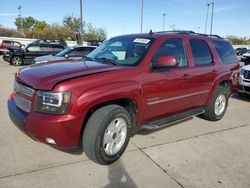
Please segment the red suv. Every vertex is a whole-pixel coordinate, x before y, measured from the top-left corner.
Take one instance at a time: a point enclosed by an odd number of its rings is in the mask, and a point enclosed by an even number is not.
[[[128,35],[115,37],[105,42],[81,61],[68,60],[58,63],[54,62],[29,66],[21,69],[15,74],[14,91],[10,96],[8,102],[9,115],[13,122],[28,135],[38,141],[56,147],[62,148],[83,147],[86,154],[90,159],[100,164],[109,164],[117,160],[125,150],[131,136],[141,129],[156,129],[192,116],[200,115],[206,119],[214,121],[219,120],[225,115],[229,96],[238,89],[239,67],[235,53],[229,42],[215,35],[211,36],[189,32],[181,31],[179,32],[164,32]]]

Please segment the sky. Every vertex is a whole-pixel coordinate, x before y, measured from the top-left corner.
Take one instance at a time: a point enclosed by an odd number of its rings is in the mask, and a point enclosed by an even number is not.
[[[207,3],[214,2],[214,11],[213,34],[217,34],[222,36],[233,35],[241,37],[245,36],[250,38],[250,0],[243,0],[239,1],[233,0],[144,0],[143,32],[148,32],[152,29],[154,31],[163,31],[163,14],[166,14],[165,19],[165,30],[172,30],[172,28],[183,30],[191,30],[196,32],[205,33],[205,24],[207,9]],[[85,22],[90,23],[95,27],[102,27],[106,28],[109,38],[117,35],[133,33],[140,33],[141,15],[141,4],[142,0],[83,0],[83,18]],[[36,19],[45,21],[48,23],[53,23],[55,22],[62,23],[63,17],[71,15],[78,17],[80,14],[80,0],[0,0],[0,24],[5,27],[11,28],[15,28],[14,20],[19,14],[17,7],[20,5],[22,6],[22,17],[32,16]],[[207,30],[207,34],[210,30],[211,12],[211,5],[210,8]]]

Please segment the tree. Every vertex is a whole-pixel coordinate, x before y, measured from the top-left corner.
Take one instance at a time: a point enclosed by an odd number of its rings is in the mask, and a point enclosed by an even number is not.
[[[21,19],[20,17],[16,18],[15,23],[15,24],[17,28],[17,30],[21,32],[23,28],[23,32],[24,31],[32,29],[36,22],[36,21],[33,17],[29,16],[30,17],[22,18],[22,26],[21,23]]]
[[[81,26],[81,22],[80,18],[78,18],[71,16],[67,16],[65,17],[64,17],[63,21],[63,25],[68,29],[74,31],[75,33],[77,29]]]
[[[239,37],[231,35],[230,35],[226,37],[233,45],[245,45],[250,43],[250,38],[244,37]]]
[[[16,27],[19,32],[24,32],[25,36],[29,38],[45,38],[57,40],[61,39],[72,40],[76,40],[76,32],[79,27],[80,27],[81,23],[81,22],[80,18],[69,16],[64,17],[62,24],[55,23],[49,24],[44,21],[40,21],[33,18],[33,17],[29,16],[29,17],[22,18],[22,22],[23,28],[21,26],[21,19],[20,17],[16,18],[15,23]],[[86,31],[84,30],[83,36],[85,41],[95,40],[100,41],[102,41],[106,39],[107,33],[105,29],[106,28],[95,28],[90,24],[84,24],[84,29],[86,26]]]
[[[87,24],[86,32],[84,34],[84,40],[88,41],[95,40],[99,41],[103,41],[105,40],[107,36],[107,32],[106,32],[105,28],[95,28],[91,25],[93,24]]]

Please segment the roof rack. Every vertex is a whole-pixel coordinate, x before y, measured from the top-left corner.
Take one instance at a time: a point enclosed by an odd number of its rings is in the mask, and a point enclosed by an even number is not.
[[[193,35],[197,35],[216,38],[222,39],[223,38],[218,35],[213,35],[207,34],[197,33],[193,31],[187,30],[174,30],[172,31],[165,31],[153,32],[156,33],[160,34],[163,33],[175,33],[180,34]],[[153,33],[151,30],[151,34]]]

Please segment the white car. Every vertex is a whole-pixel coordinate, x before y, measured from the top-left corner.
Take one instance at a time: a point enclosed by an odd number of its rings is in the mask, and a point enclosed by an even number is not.
[[[239,83],[240,87],[238,91],[238,93],[240,96],[244,96],[249,95],[250,97],[250,65],[246,65],[246,66],[241,67],[240,72]]]

